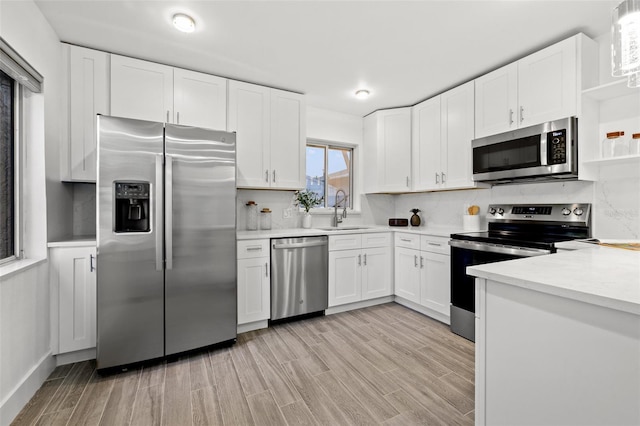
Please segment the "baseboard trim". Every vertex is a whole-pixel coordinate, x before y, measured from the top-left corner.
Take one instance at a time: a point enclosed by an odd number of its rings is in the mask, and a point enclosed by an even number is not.
[[[96,348],[91,348],[87,349],[71,352],[59,354],[55,356],[56,360],[56,365],[59,366],[79,362],[96,359],[97,357],[97,352]]]
[[[249,323],[243,324],[238,324],[237,327],[237,333],[239,334],[255,330],[266,328],[268,328],[268,320],[262,320],[253,322]]]
[[[50,350],[26,373],[23,379],[7,396],[0,404],[0,425],[9,425],[29,401],[55,368],[55,360]]]
[[[409,308],[422,314],[430,317],[447,325],[450,325],[450,318],[448,315],[444,315],[438,312],[398,296],[395,296],[395,302]]]
[[[386,303],[394,301],[394,296],[384,296],[384,297],[362,301],[346,304],[328,308],[325,312],[326,316],[327,315],[335,314],[352,310],[364,308],[372,306]]]

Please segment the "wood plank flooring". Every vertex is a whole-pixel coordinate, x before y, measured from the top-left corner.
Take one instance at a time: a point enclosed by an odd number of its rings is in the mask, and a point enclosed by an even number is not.
[[[201,352],[190,356],[143,366],[118,374],[102,376],[95,371],[95,362],[89,361],[58,367],[14,420],[13,425],[336,425],[473,425],[474,403],[474,345],[449,331],[447,326],[395,303],[389,303],[359,310],[283,324],[239,335],[237,343],[231,347]]]

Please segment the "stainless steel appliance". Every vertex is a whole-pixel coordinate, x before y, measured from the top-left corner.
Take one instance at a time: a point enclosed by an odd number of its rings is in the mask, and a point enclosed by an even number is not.
[[[532,181],[566,179],[577,179],[577,118],[571,117],[478,139],[472,140],[473,158],[473,180],[492,183],[506,183],[514,181]]]
[[[450,325],[451,331],[475,342],[475,279],[465,273],[467,266],[483,264],[554,253],[556,252],[555,243],[569,240],[589,238],[591,234],[590,227],[590,204],[531,204],[527,205],[490,205],[487,213],[488,231],[456,234],[451,235],[451,294]]]
[[[323,311],[328,308],[328,236],[315,236],[313,237],[283,238],[271,240],[271,320],[277,320],[305,314]]]
[[[98,115],[97,240],[97,368],[102,369],[160,357],[236,339],[236,240],[235,133]]]

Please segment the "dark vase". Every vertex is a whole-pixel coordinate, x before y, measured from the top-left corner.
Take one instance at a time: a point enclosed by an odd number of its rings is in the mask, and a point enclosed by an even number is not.
[[[410,222],[412,226],[420,226],[421,222],[421,218],[419,217],[417,213],[413,213],[413,214],[410,219]]]

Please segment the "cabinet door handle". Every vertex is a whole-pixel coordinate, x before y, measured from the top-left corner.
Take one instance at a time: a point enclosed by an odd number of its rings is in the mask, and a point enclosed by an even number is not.
[[[513,125],[514,122],[513,117],[514,112],[513,109],[509,109],[509,124],[510,126]]]
[[[274,168],[273,173],[273,178],[272,182],[275,183],[276,181],[276,171]]]
[[[177,114],[177,117],[176,124],[180,124],[179,116],[179,112],[175,113]]]
[[[417,267],[418,265],[418,256],[416,255],[414,255],[414,267]]]
[[[410,185],[410,181],[408,175],[406,178],[406,186],[409,187]]]
[[[367,255],[365,252],[364,257],[364,261],[363,263],[365,267],[367,264]]]
[[[446,175],[443,171],[441,174],[441,182],[444,184],[446,181]]]
[[[170,112],[171,111],[167,110],[166,119],[167,124],[169,122],[169,118]]]
[[[424,257],[422,256],[420,256],[420,267],[421,269],[424,268]]]
[[[250,246],[252,247],[247,247],[247,251],[261,251],[262,249],[262,247],[260,246]]]
[[[520,108],[520,122],[522,123],[524,119],[524,109],[522,105]]]
[[[362,256],[360,255],[358,255],[358,265],[361,266],[362,264],[361,260]]]
[[[437,173],[435,173],[435,183],[437,184],[441,183],[439,181],[439,174]]]
[[[400,238],[401,241],[406,242],[412,242],[412,240],[403,238]]]
[[[90,272],[96,271],[95,270],[94,262],[94,258],[93,254],[90,254]]]
[[[268,184],[269,180],[269,172],[267,169],[265,172],[265,182],[267,182]]]
[[[439,243],[428,242],[428,245],[436,246],[440,247],[442,245]]]
[[[268,262],[265,262],[265,276],[268,277],[269,277],[268,266]]]

